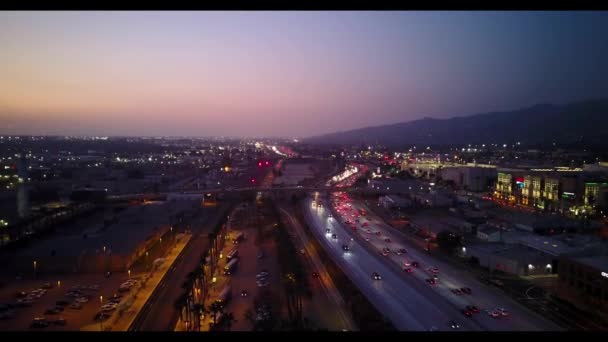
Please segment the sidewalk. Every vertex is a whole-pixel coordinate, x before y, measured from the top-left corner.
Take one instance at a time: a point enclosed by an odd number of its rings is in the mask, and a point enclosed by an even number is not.
[[[164,258],[165,260],[159,268],[149,273],[132,274],[133,278],[141,277],[142,281],[136,285],[136,292],[128,294],[119,307],[124,307],[126,308],[122,315],[119,314],[120,309],[115,311],[103,324],[99,323],[90,324],[81,328],[81,331],[100,331],[103,325],[103,330],[120,331],[127,331],[146,303],[182,251],[193,236],[190,234],[182,234],[174,246]]]

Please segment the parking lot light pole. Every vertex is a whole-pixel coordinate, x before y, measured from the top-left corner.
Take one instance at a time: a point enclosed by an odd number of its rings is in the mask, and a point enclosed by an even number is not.
[[[100,316],[100,331],[103,331],[103,316]],[[100,295],[100,303],[103,307],[103,297],[104,296]]]

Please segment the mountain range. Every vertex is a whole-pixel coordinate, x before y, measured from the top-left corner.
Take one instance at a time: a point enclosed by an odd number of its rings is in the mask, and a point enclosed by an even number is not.
[[[407,122],[363,128],[311,137],[305,140],[310,143],[325,144],[379,144],[387,146],[426,145],[498,144],[520,142],[524,144],[549,144],[554,142],[559,144],[586,143],[596,145],[608,145],[608,99],[599,99],[561,105],[541,104],[513,111],[495,112],[445,119],[426,118]]]

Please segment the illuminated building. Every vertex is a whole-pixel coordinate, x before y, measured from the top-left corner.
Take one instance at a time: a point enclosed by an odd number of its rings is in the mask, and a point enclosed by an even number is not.
[[[513,177],[510,173],[498,172],[498,177],[496,189],[497,192],[499,197],[503,199],[509,199],[512,195],[512,181]]]

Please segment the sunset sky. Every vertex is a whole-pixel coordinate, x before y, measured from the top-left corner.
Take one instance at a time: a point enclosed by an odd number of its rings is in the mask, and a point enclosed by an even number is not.
[[[366,126],[407,121],[424,117],[448,117],[500,110],[509,110],[539,103],[563,103],[591,98],[605,97],[608,92],[608,12],[510,12],[502,13],[482,12],[6,12],[0,13],[0,134],[260,136],[307,136]]]

